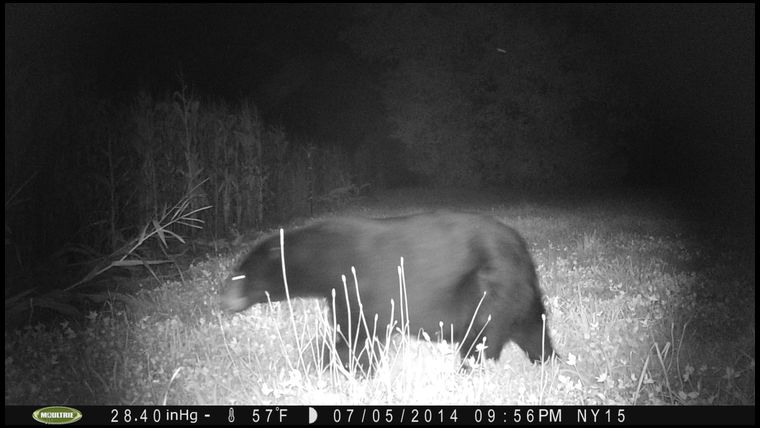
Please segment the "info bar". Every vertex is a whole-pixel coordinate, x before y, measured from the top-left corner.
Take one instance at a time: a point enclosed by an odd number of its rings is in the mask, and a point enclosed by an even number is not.
[[[224,426],[247,425],[277,426],[310,425],[318,426],[349,425],[379,426],[384,425],[429,426],[501,426],[506,425],[519,426],[542,425],[564,426],[701,425],[755,425],[755,406],[439,406],[435,405],[393,406],[291,406],[287,405],[249,406],[85,406],[52,404],[35,406],[5,406],[5,425],[32,425],[55,424],[131,426],[172,425],[205,425]]]

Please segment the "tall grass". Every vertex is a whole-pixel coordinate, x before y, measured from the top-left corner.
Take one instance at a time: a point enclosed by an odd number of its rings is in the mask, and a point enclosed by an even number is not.
[[[12,319],[25,312],[29,312],[30,319],[36,309],[50,310],[61,315],[76,317],[80,315],[79,308],[85,301],[103,301],[120,293],[113,293],[108,289],[89,290],[85,293],[79,293],[77,289],[87,285],[110,270],[117,268],[145,267],[160,284],[151,266],[172,262],[168,258],[156,259],[146,258],[142,248],[151,241],[157,241],[162,248],[167,248],[171,239],[185,244],[185,240],[178,228],[200,229],[204,222],[197,216],[210,206],[192,208],[194,189],[190,189],[184,197],[171,207],[165,207],[159,215],[145,223],[138,234],[108,254],[98,255],[85,246],[69,245],[65,251],[86,254],[89,258],[89,271],[79,279],[61,289],[55,288],[34,286],[20,292],[7,294],[5,300],[5,320]],[[121,295],[123,299],[129,300],[129,296]]]
[[[57,184],[43,210],[32,204],[19,204],[6,197],[6,242],[12,242],[18,257],[6,279],[6,306],[16,307],[40,273],[34,269],[44,263],[34,260],[34,245],[49,246],[51,235],[60,242],[53,247],[53,259],[57,267],[45,282],[45,289],[68,291],[118,267],[150,266],[178,251],[176,246],[167,246],[166,237],[180,238],[175,242],[216,242],[219,238],[238,237],[250,230],[261,230],[270,224],[313,215],[320,209],[337,203],[334,193],[343,189],[360,189],[353,182],[352,165],[347,154],[338,149],[308,141],[297,144],[282,126],[265,124],[251,100],[235,104],[202,100],[182,82],[178,90],[160,98],[142,92],[130,102],[119,106],[96,103],[80,106],[88,114],[78,122],[70,137],[76,140],[77,149],[62,154],[59,168],[48,171],[45,178]],[[51,218],[43,227],[33,227],[28,219],[41,215]],[[72,305],[50,303],[51,310],[77,313]],[[192,216],[176,222],[177,201],[183,201],[182,212]],[[25,235],[9,241],[11,230],[22,230]],[[127,260],[139,246],[141,254],[140,260]],[[172,223],[171,233],[164,222]],[[73,230],[70,225],[81,225]]]
[[[198,215],[205,223],[204,229],[182,228],[187,237],[217,238],[265,227],[297,217],[308,217],[339,201],[344,191],[357,191],[363,187],[354,178],[361,166],[354,164],[348,154],[327,141],[312,141],[295,138],[281,126],[264,122],[251,99],[233,103],[201,99],[183,83],[174,93],[156,96],[143,92],[126,102],[114,105],[85,99],[72,114],[81,116],[67,126],[65,138],[72,140],[72,148],[57,155],[55,167],[45,171],[44,180],[34,180],[32,190],[49,196],[44,200],[10,207],[6,203],[6,231],[14,229],[22,266],[32,265],[34,246],[61,249],[67,244],[85,245],[100,254],[110,253],[138,234],[145,223],[159,216],[164,208],[190,194],[191,209],[212,206]],[[38,219],[45,227],[29,223],[31,218]],[[77,262],[83,261],[81,256],[75,256]]]

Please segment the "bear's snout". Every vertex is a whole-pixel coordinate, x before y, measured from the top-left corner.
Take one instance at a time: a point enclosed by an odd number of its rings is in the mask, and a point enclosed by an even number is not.
[[[245,292],[245,283],[244,278],[235,279],[235,277],[230,277],[225,282],[225,290],[221,297],[221,306],[224,310],[237,312],[245,309],[250,306],[249,300]]]

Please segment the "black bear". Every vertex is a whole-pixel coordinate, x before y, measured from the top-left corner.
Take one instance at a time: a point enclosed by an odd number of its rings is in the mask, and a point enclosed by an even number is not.
[[[365,342],[368,332],[375,330],[374,316],[378,313],[377,334],[383,341],[391,313],[391,298],[395,301],[395,322],[399,320],[400,287],[397,268],[403,256],[409,330],[414,336],[422,329],[432,337],[442,330],[447,340],[453,327],[453,338],[461,343],[460,352],[465,359],[485,335],[486,339],[485,357],[498,359],[504,344],[511,340],[521,347],[533,362],[549,358],[553,353],[552,343],[541,318],[545,311],[534,265],[525,242],[516,231],[490,217],[465,213],[437,212],[385,219],[343,218],[326,220],[284,233],[284,257],[290,297],[325,297],[331,302],[331,291],[335,288],[335,316],[342,332],[347,336],[350,314],[352,336],[358,336],[359,349]],[[280,237],[278,232],[260,240],[230,277],[222,299],[222,306],[228,310],[239,311],[267,300],[265,290],[273,301],[285,299],[281,262]],[[359,323],[359,311],[351,267],[356,269],[360,301],[368,329]],[[347,308],[341,275],[347,275],[350,313]],[[338,344],[343,357],[347,352],[345,344]]]

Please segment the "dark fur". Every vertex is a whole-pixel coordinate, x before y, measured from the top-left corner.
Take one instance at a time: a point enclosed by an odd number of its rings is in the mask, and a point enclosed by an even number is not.
[[[466,357],[477,334],[486,325],[483,333],[487,338],[485,356],[498,359],[504,344],[511,340],[520,346],[533,361],[540,361],[542,353],[542,323],[541,314],[545,312],[533,262],[524,241],[515,230],[489,217],[473,214],[440,212],[403,217],[375,220],[356,218],[329,219],[285,233],[285,258],[290,297],[319,297],[331,300],[331,289],[336,290],[336,314],[343,333],[348,333],[346,304],[340,275],[348,277],[352,330],[356,334],[359,312],[351,270],[352,265],[356,268],[363,311],[371,332],[375,313],[379,314],[377,328],[379,337],[384,338],[391,310],[390,299],[395,301],[395,321],[399,322],[399,280],[396,268],[403,256],[407,291],[410,330],[414,336],[423,328],[433,338],[440,332],[439,321],[444,321],[444,338],[449,339],[452,323],[455,340],[461,342],[481,297],[486,293],[469,333],[461,348],[462,357]],[[234,274],[246,274],[246,279],[230,282],[222,298],[223,308],[239,311],[257,303],[266,302],[265,290],[273,301],[285,299],[280,257],[279,232],[261,240],[242,262]],[[554,353],[547,331],[544,343],[544,354],[547,359]],[[366,336],[362,326],[358,343],[363,346]]]

